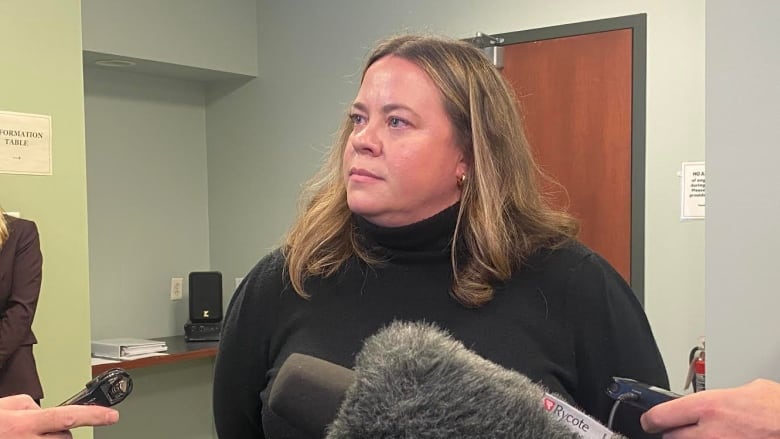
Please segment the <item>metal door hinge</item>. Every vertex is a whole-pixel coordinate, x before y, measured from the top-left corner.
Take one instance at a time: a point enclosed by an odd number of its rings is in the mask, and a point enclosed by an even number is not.
[[[477,32],[476,37],[467,40],[479,48],[492,64],[499,69],[503,68],[504,64],[503,55],[503,47],[500,46],[504,42],[504,38],[492,36],[481,32]]]

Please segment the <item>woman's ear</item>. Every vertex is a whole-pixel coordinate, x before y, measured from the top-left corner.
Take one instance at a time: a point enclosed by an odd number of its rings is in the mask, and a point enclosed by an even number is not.
[[[455,173],[456,171],[455,178],[458,188],[462,189],[466,181],[469,168],[465,161],[461,159],[456,166]]]
[[[470,169],[470,165],[462,154],[458,163],[457,163],[455,171],[456,171],[456,179],[460,179],[462,175],[467,175]]]

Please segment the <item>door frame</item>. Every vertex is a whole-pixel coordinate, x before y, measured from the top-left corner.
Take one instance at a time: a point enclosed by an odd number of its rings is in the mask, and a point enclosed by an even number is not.
[[[642,14],[630,15],[554,26],[492,35],[491,37],[502,38],[500,45],[506,45],[625,29],[632,30],[631,153],[631,211],[630,262],[631,286],[639,301],[644,307],[645,229],[645,197],[646,85],[647,30],[647,14]]]

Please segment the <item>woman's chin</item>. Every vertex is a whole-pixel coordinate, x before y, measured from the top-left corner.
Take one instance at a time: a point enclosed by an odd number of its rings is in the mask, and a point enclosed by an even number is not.
[[[350,210],[357,215],[366,216],[375,215],[383,210],[383,203],[381,202],[381,198],[374,194],[362,191],[347,192],[347,203]]]
[[[368,218],[372,217],[378,214],[380,210],[377,206],[370,203],[348,202],[349,209],[354,214]]]

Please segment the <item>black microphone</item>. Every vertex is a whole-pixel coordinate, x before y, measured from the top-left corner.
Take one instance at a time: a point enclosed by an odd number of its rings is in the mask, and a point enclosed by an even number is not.
[[[326,426],[334,420],[348,388],[355,380],[355,374],[352,370],[318,358],[293,352],[285,361],[277,374],[269,396],[269,407],[275,414],[288,422],[309,437],[316,438],[324,438]]]
[[[451,438],[458,437],[481,438],[525,438],[570,439],[584,437],[619,438],[585,415],[572,410],[565,402],[551,400],[545,389],[519,373],[504,368],[481,357],[437,327],[431,324],[394,322],[366,340],[356,359],[355,371],[316,358],[298,354],[291,355],[282,366],[271,391],[269,405],[275,413],[312,437],[322,437],[325,432],[328,439],[367,438]]]

